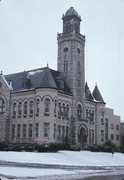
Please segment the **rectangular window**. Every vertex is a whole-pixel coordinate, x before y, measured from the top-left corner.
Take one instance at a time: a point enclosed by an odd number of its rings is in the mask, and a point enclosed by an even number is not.
[[[119,135],[116,135],[116,140],[119,140]]]
[[[101,130],[101,141],[104,141],[104,130]]]
[[[54,124],[54,130],[53,137],[56,138],[56,124]]]
[[[65,136],[65,126],[62,126],[62,138],[66,137]]]
[[[32,137],[32,124],[29,124],[29,137]]]
[[[101,125],[104,125],[104,119],[102,117],[101,121]]]
[[[49,128],[49,123],[44,123],[44,128],[43,126],[44,133],[44,137],[49,137],[49,130],[50,126]]]
[[[61,127],[62,126],[58,125],[58,139],[62,138],[61,137]]]
[[[66,137],[68,137],[69,133],[69,127],[67,125],[66,130]]]
[[[12,127],[12,138],[16,137],[15,136],[15,124],[13,124]]]
[[[38,137],[39,125],[37,122],[35,125],[35,129],[36,137]]]
[[[89,143],[91,143],[91,129],[89,129]]]
[[[23,137],[27,137],[26,136],[27,125],[25,124],[23,124]]]
[[[114,134],[111,134],[111,140],[114,140]]]
[[[94,143],[94,130],[92,128],[92,143]]]
[[[119,130],[119,125],[116,125],[116,130]]]
[[[19,123],[17,126],[17,137],[19,138],[21,135],[21,125]]]
[[[114,124],[111,124],[111,129],[114,129]]]

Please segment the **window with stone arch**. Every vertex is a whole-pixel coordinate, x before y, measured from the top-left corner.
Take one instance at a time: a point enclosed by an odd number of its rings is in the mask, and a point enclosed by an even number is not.
[[[0,98],[0,115],[3,115],[5,112],[5,103],[4,99]]]
[[[29,112],[31,118],[33,116],[34,108],[34,103],[32,99],[29,104]]]
[[[38,97],[36,100],[36,115],[38,116],[39,115],[40,107],[40,99]]]
[[[18,116],[20,117],[22,114],[22,102],[19,102],[18,105]]]
[[[60,120],[62,112],[61,106],[61,103],[59,101],[58,106],[58,117]]]
[[[78,104],[77,109],[77,116],[78,120],[81,120],[82,116],[82,108],[81,104]]]
[[[88,121],[88,109],[86,109],[86,118]]]
[[[101,125],[104,125],[104,111],[101,111],[100,115],[101,117]]]
[[[55,100],[54,105],[54,115],[56,118],[57,114],[57,100]]]
[[[69,120],[69,105],[67,103],[66,108],[66,115],[65,115],[67,120]]]
[[[50,114],[50,99],[49,98],[45,98],[44,103],[44,114],[45,116],[49,116]]]
[[[13,116],[16,116],[17,110],[17,106],[16,102],[14,102],[12,108],[12,112]]]
[[[25,116],[27,115],[28,103],[26,100],[24,103],[24,109],[23,110],[25,111],[23,112]]]

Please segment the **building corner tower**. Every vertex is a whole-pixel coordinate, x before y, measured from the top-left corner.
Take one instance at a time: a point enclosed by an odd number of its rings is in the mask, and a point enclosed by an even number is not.
[[[72,135],[75,142],[77,142],[78,136],[78,130],[82,120],[85,118],[84,115],[85,94],[85,61],[84,54],[85,40],[85,36],[80,34],[80,26],[81,18],[73,7],[71,7],[63,16],[62,18],[63,22],[63,32],[58,34],[57,36],[58,44],[58,55],[57,68],[59,72],[61,72],[71,90],[73,94],[72,111],[72,116],[71,125],[73,125],[72,130],[73,128],[73,135]]]

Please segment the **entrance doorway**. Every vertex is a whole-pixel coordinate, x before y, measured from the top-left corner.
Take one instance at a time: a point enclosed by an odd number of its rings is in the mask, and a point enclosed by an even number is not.
[[[86,146],[87,142],[87,131],[86,127],[83,126],[79,128],[78,139],[78,141],[80,145],[81,149],[82,149]]]

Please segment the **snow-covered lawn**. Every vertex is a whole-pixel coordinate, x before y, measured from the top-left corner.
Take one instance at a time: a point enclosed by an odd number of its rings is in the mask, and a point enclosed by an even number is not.
[[[25,168],[21,167],[8,167],[0,166],[0,174],[8,176],[24,177],[36,177],[50,175],[62,175],[73,174],[84,173],[86,174],[91,173],[95,174],[93,173],[104,172],[101,170],[70,170],[72,171],[68,170],[56,169],[38,168],[27,168],[23,167]]]
[[[0,161],[19,162],[31,163],[48,164],[70,165],[89,166],[124,166],[124,154],[120,153],[114,153],[114,154],[113,158],[111,153],[96,152],[84,151],[77,152],[75,151],[60,151],[56,153],[44,153],[26,152],[0,152]]]

